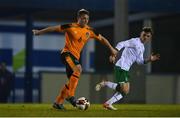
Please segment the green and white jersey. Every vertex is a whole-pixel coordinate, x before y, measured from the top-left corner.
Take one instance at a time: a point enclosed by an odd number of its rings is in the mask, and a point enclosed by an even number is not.
[[[121,56],[117,61],[115,65],[119,67],[124,70],[129,71],[130,68],[134,62],[137,62],[139,64],[144,64],[144,60],[143,55],[145,49],[144,46],[145,45],[141,42],[140,38],[131,38],[131,39],[124,41],[118,43],[116,47],[119,51],[123,48],[124,48],[124,49]]]

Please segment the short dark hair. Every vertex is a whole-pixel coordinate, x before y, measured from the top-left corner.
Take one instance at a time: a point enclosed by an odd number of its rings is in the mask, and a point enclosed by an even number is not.
[[[84,14],[87,14],[89,17],[89,11],[88,11],[85,9],[80,9],[77,13],[77,15],[78,17]]]
[[[144,32],[153,34],[153,31],[151,27],[143,27],[142,31],[144,31]]]

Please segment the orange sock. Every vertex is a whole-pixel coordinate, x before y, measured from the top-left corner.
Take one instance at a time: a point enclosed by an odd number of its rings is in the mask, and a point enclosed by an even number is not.
[[[56,98],[56,103],[61,104],[63,104],[64,100],[68,97],[74,96],[75,95],[75,91],[77,86],[80,74],[79,72],[75,72],[71,75],[68,85],[66,83],[65,85],[58,96]]]
[[[75,72],[71,75],[69,83],[69,95],[70,97],[75,95],[75,91],[79,80],[80,73],[79,72]]]
[[[68,85],[65,84],[65,85],[58,96],[56,98],[56,103],[61,104],[63,104],[64,100],[64,99],[68,97],[68,92],[69,92],[68,88],[69,90]]]

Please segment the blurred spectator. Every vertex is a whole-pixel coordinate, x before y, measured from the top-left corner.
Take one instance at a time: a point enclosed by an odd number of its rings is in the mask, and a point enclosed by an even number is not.
[[[1,64],[0,62],[0,103],[6,103],[8,99],[8,97],[10,94],[11,89],[12,85],[13,74],[9,71],[7,70],[6,65],[3,61]]]

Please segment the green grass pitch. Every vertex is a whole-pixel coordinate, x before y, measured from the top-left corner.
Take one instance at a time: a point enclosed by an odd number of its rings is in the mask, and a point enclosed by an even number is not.
[[[116,111],[112,111],[103,109],[101,104],[91,104],[90,108],[89,109],[85,111],[81,111],[75,108],[68,104],[64,104],[67,109],[66,111],[62,111],[53,109],[51,104],[0,104],[0,117],[4,117],[6,116],[10,117],[14,116],[19,117],[23,116],[24,117],[30,117],[34,116],[39,117],[127,117],[135,116],[137,117],[141,116],[146,117],[150,116],[157,117],[163,117],[168,116],[172,117],[177,116],[175,117],[180,116],[180,105],[156,105],[138,104],[119,104],[113,105],[119,109]]]

